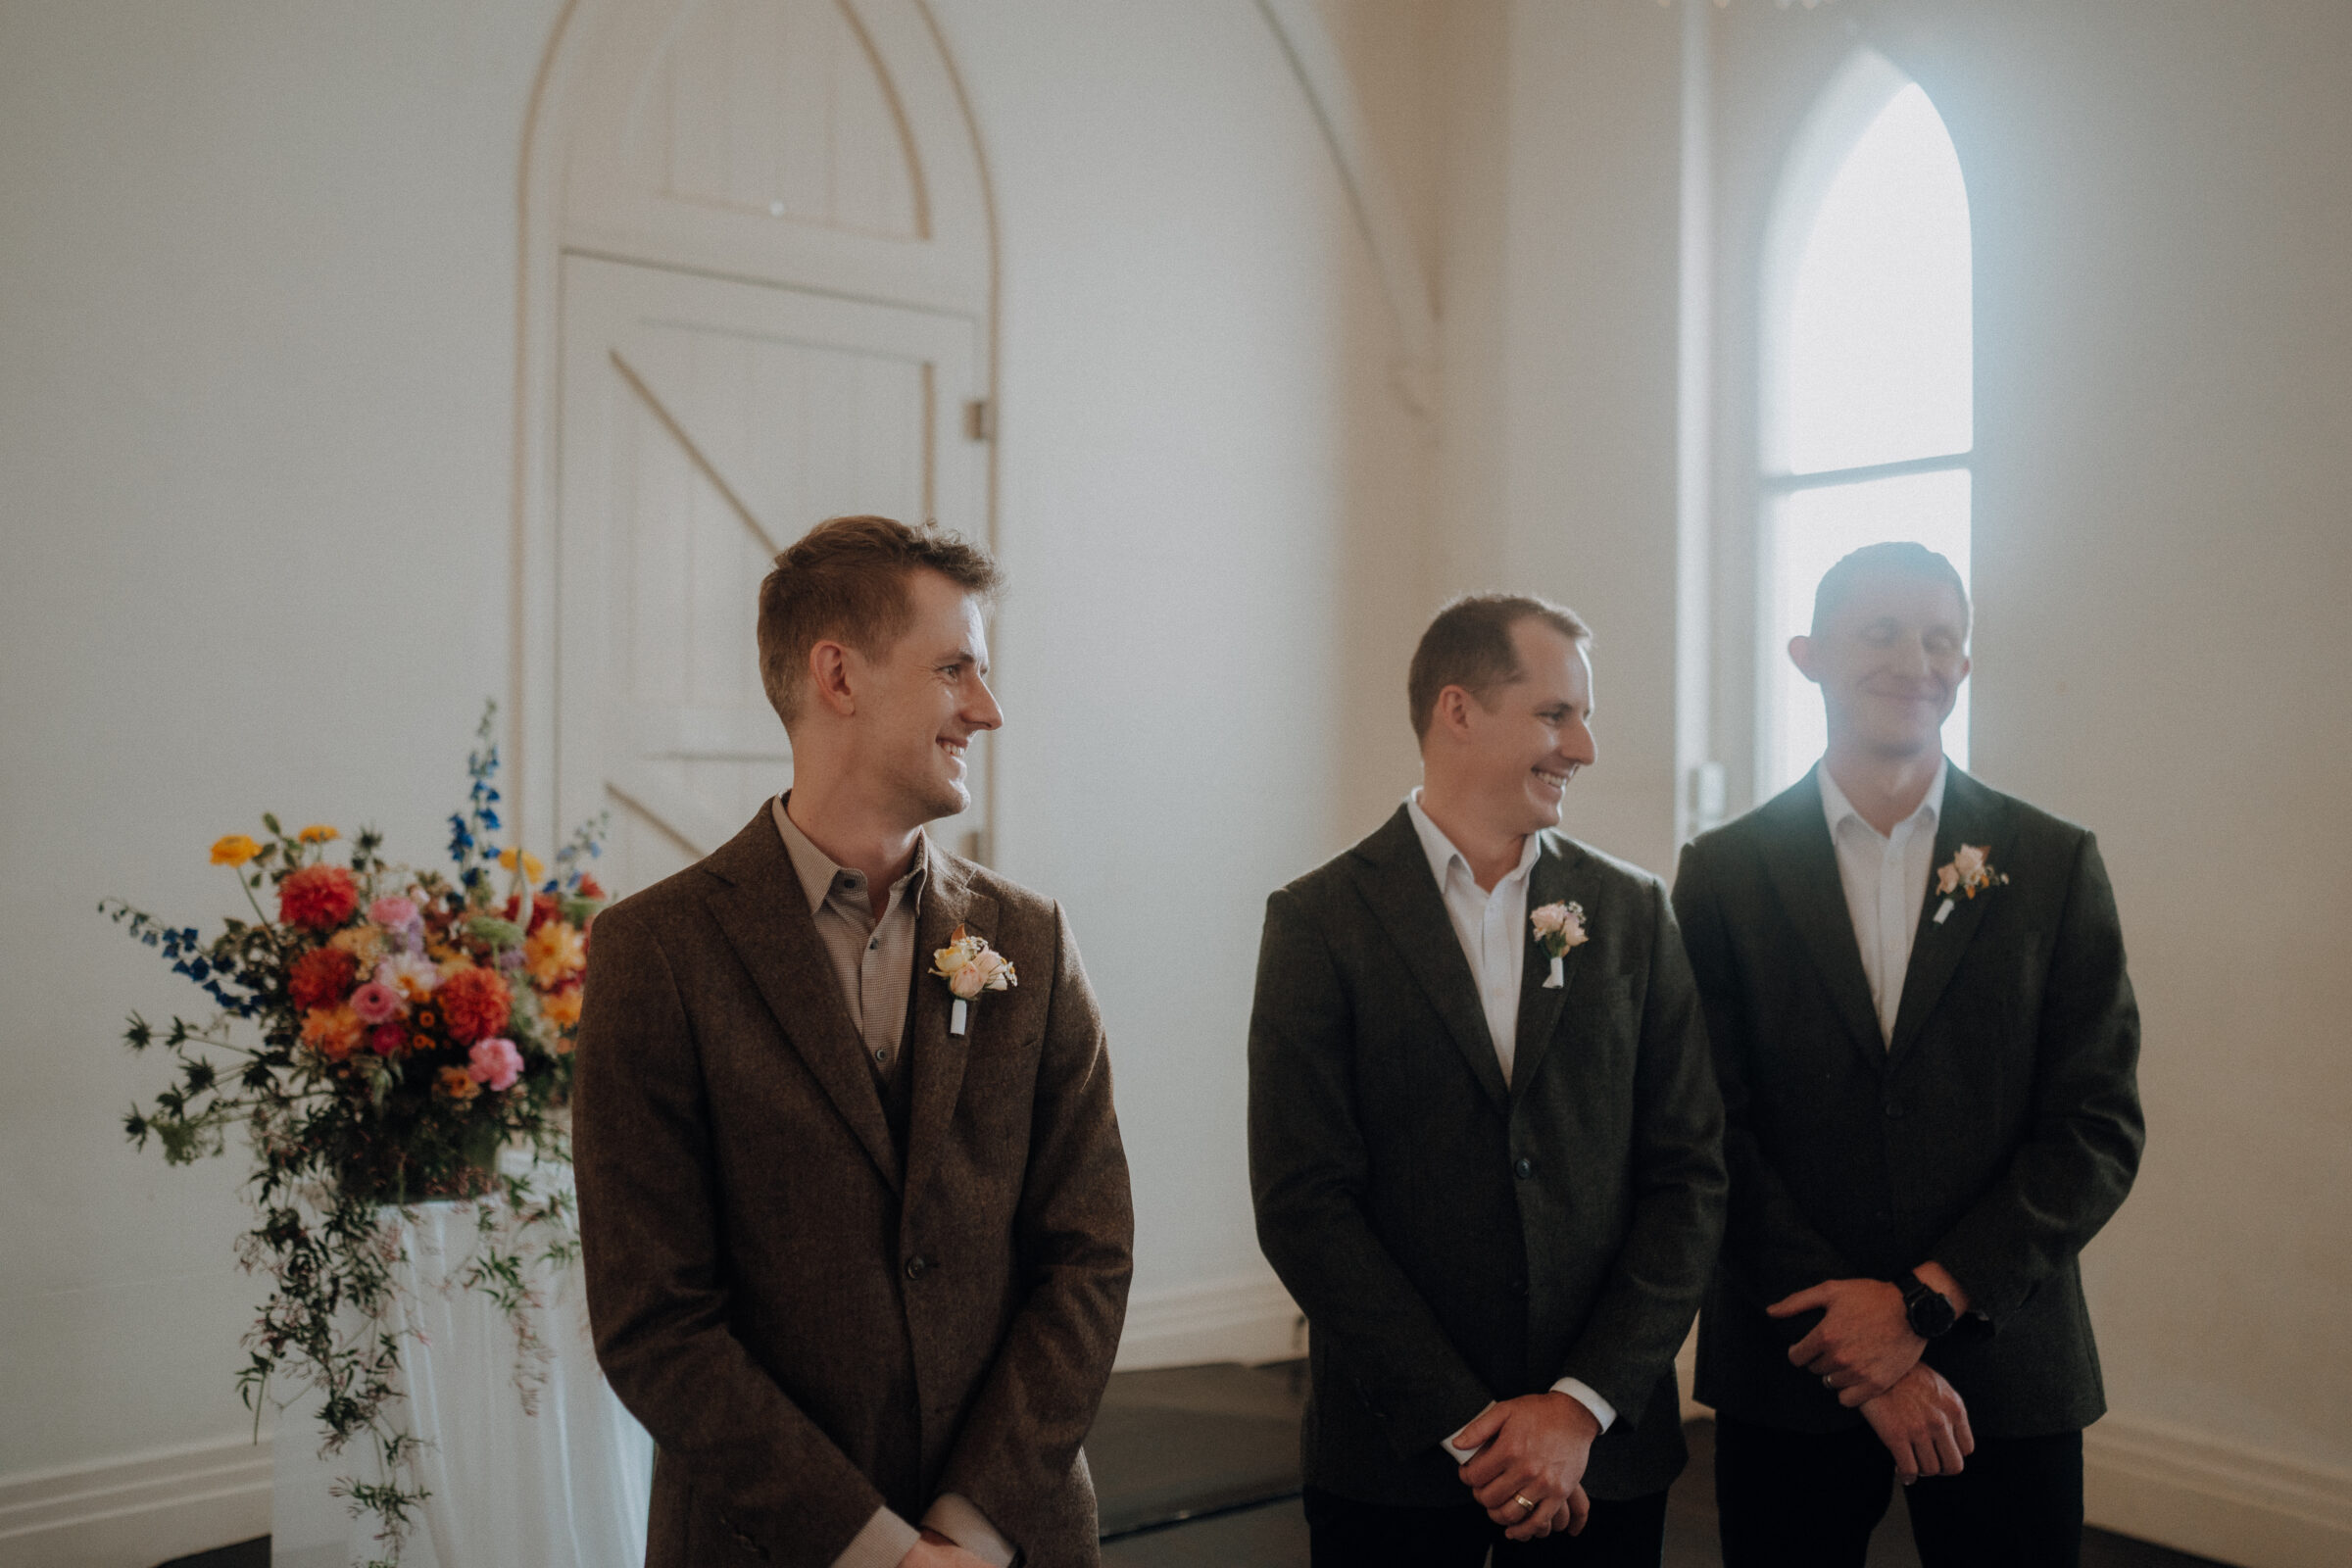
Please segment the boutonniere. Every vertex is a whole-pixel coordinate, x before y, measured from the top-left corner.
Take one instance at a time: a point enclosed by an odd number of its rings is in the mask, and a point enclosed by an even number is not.
[[[1558,989],[1564,986],[1564,958],[1568,952],[1589,940],[1581,905],[1574,902],[1548,904],[1530,912],[1530,918],[1536,943],[1550,958],[1549,972],[1543,984],[1544,989]]]
[[[959,924],[952,935],[949,947],[934,951],[933,974],[947,980],[954,999],[949,1033],[956,1037],[966,1034],[969,1004],[984,991],[1004,991],[1018,985],[1015,967],[981,937],[970,934]]]
[[[1973,900],[1980,891],[2009,882],[2009,877],[1993,868],[1988,861],[1988,848],[1963,844],[1950,861],[1936,870],[1936,890],[1944,897],[1933,920],[1937,925],[1943,924],[1955,908],[1954,893]]]

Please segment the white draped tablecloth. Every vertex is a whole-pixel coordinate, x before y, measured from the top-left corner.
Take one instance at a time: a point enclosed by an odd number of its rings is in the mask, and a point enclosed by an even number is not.
[[[481,1246],[474,1203],[430,1202],[385,1216],[398,1230],[404,1255],[395,1268],[394,1328],[403,1331],[401,1386],[407,1393],[387,1416],[424,1443],[403,1484],[428,1492],[401,1552],[402,1568],[641,1568],[648,1516],[653,1445],[606,1384],[594,1358],[579,1266],[539,1266],[530,1276],[541,1302],[527,1311],[545,1353],[524,1357],[513,1320],[490,1296],[462,1282]],[[323,1459],[316,1395],[305,1395],[279,1413],[275,1430],[271,1558],[277,1568],[343,1568],[383,1556],[372,1513],[354,1517],[349,1502],[329,1492],[338,1477],[381,1478],[374,1446],[363,1437]],[[533,1372],[536,1411],[526,1410],[517,1371]]]

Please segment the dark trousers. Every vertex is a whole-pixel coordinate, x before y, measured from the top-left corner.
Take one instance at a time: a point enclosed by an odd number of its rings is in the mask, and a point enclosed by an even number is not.
[[[1406,1507],[1357,1502],[1311,1487],[1304,1490],[1304,1510],[1309,1527],[1311,1568],[1480,1568],[1492,1546],[1494,1568],[1547,1568],[1552,1565],[1656,1568],[1662,1558],[1667,1494],[1623,1501],[1593,1501],[1585,1529],[1574,1537],[1561,1533],[1531,1542],[1511,1542],[1473,1500],[1456,1507]]]
[[[1725,1568],[1863,1568],[1870,1537],[1887,1508],[1893,1478],[1893,1457],[1868,1427],[1827,1436],[1795,1434],[1719,1415],[1716,1425],[1715,1487]],[[1923,1477],[1904,1491],[1911,1528],[1924,1568],[2079,1568],[2083,1521],[2082,1435],[2076,1432],[2027,1439],[1980,1439],[1957,1476]]]

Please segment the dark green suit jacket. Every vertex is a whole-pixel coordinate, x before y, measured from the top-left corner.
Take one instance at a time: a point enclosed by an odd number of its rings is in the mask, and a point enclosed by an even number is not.
[[[1562,989],[1544,989],[1550,961],[1529,942],[1518,1020],[1514,1083],[1505,1085],[1469,968],[1410,817],[1402,808],[1375,835],[1269,899],[1250,1039],[1251,1173],[1260,1246],[1311,1324],[1311,1387],[1301,1441],[1306,1484],[1359,1500],[1439,1507],[1470,1500],[1442,1443],[1492,1399],[1544,1391],[1561,1377],[1579,1377],[1617,1408],[1617,1424],[1595,1443],[1585,1484],[1595,1498],[1642,1496],[1665,1489],[1685,1462],[1672,1359],[1687,1332],[1718,1246],[1724,1192],[1720,1112],[1691,978],[1658,879],[1549,833],[1531,871],[1529,906],[1579,902],[1590,940],[1569,953]]]
[[[1965,844],[1989,848],[1990,866],[2010,878],[1934,919],[1943,900],[1930,880],[1889,1047],[1871,1001],[1815,776],[1686,849],[1673,895],[1705,1006],[1725,1102],[1732,1192],[1723,1257],[1701,1317],[1698,1397],[1728,1414],[1788,1430],[1822,1434],[1862,1421],[1785,1355],[1819,1314],[1776,1322],[1764,1305],[1828,1278],[1892,1278],[1931,1258],[1951,1271],[1981,1314],[1931,1345],[1926,1357],[1963,1396],[1977,1436],[2026,1437],[2082,1429],[2104,1412],[2103,1392],[2077,1255],[2126,1198],[2144,1141],[2135,1082],[2138,1026],[2112,892],[2090,833],[1950,770],[1933,855],[1940,867]]]

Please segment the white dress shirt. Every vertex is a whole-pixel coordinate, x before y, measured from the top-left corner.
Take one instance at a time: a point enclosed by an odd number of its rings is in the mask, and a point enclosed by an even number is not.
[[[1949,766],[1942,760],[1920,806],[1885,836],[1864,820],[1834,779],[1825,760],[1816,772],[1849,915],[1886,1046],[1890,1045],[1910,957],[1927,890]]]
[[[1469,964],[1505,1083],[1514,1071],[1517,1016],[1527,951],[1534,941],[1527,908],[1531,872],[1542,852],[1539,835],[1528,835],[1519,863],[1490,891],[1480,888],[1465,857],[1423,809],[1417,788],[1406,800],[1408,815],[1424,849],[1455,933]],[[1616,1419],[1613,1405],[1589,1385],[1573,1377],[1557,1380],[1551,1390],[1575,1397],[1592,1413],[1604,1434]],[[1475,1452],[1446,1440],[1442,1444],[1458,1462],[1467,1462]]]

